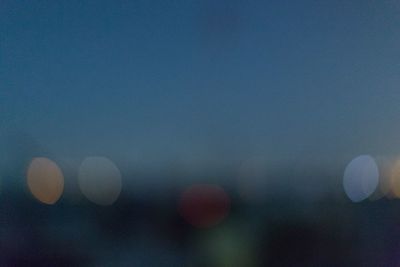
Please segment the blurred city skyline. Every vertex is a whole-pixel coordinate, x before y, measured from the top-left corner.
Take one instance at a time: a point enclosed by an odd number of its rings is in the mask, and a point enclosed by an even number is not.
[[[0,0],[0,266],[189,266],[193,267],[312,266],[399,266],[400,230],[399,204],[400,192],[400,52],[400,1],[390,0],[264,1],[214,0],[50,1]]]

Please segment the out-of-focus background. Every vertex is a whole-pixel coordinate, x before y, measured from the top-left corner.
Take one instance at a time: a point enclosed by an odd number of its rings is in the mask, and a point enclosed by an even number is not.
[[[40,1],[0,0],[0,266],[179,266],[200,267],[305,266],[398,266],[400,262],[400,32],[400,1],[265,1],[211,0],[193,1],[174,0],[90,1]]]

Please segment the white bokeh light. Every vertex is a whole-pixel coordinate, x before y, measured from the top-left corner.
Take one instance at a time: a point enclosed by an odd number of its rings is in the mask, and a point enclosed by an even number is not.
[[[379,173],[377,165],[375,161],[371,156],[367,155],[362,155],[353,159],[347,166],[344,173],[343,180],[343,184],[346,195],[354,202],[359,202],[369,197],[376,189],[378,185],[379,181]]]
[[[82,193],[91,201],[99,205],[111,205],[116,201],[121,191],[122,185],[120,172],[116,165],[110,160],[104,157],[87,157],[82,163],[79,170],[79,186]]]

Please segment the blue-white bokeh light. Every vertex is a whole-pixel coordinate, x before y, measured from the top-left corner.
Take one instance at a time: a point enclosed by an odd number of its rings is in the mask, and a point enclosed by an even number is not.
[[[347,166],[344,173],[343,180],[343,184],[346,195],[354,202],[359,202],[369,197],[376,189],[379,183],[379,172],[378,167],[375,161],[371,156],[367,155],[362,155],[353,159]]]

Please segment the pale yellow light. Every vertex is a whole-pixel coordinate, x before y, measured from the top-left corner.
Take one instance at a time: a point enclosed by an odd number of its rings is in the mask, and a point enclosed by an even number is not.
[[[397,198],[399,198],[400,196],[400,160],[397,160],[393,166],[391,171],[390,180],[391,189],[390,191],[393,196]]]
[[[57,164],[49,159],[42,157],[37,157],[32,160],[28,168],[27,175],[27,183],[30,191],[35,198],[41,202],[47,204],[52,204],[56,203],[61,196],[63,192],[64,186],[64,178],[62,173],[60,169]]]

